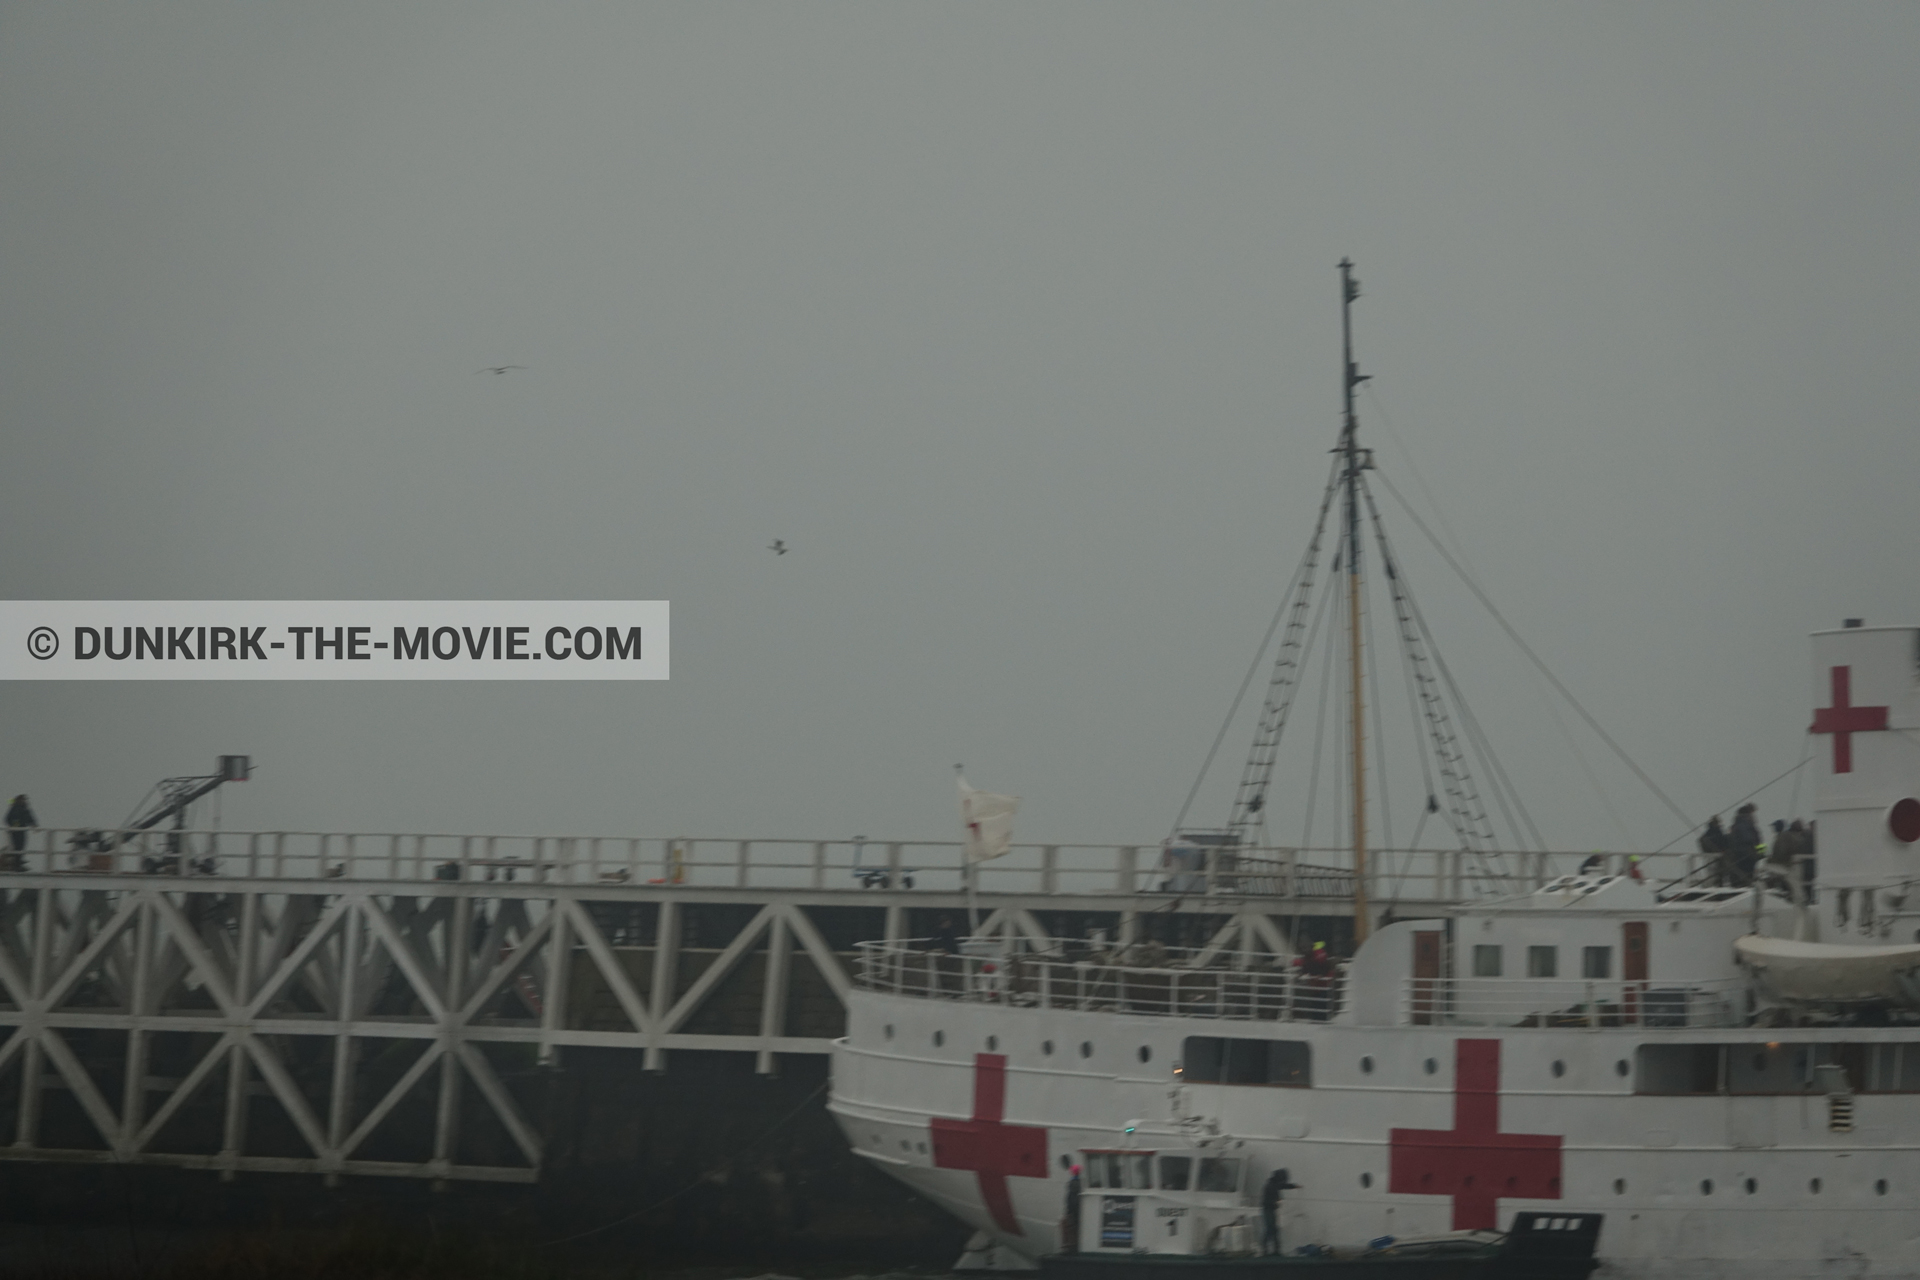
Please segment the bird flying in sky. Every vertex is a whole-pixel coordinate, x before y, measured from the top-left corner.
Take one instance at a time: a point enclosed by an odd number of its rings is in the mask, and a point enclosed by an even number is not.
[[[785,555],[788,549],[783,539],[776,539],[774,543],[770,544],[769,549],[774,551],[778,555]]]
[[[510,370],[528,369],[528,366],[511,365],[496,366],[484,368],[475,372],[482,373],[487,373],[497,375],[501,375]]]

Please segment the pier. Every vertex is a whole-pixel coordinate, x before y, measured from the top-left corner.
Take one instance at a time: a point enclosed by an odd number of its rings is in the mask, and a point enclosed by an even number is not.
[[[751,1053],[758,1072],[777,1073],[782,1055],[823,1055],[839,1034],[861,942],[902,943],[937,932],[943,915],[966,930],[968,906],[957,843],[190,831],[99,832],[39,829],[0,868],[0,1159],[148,1164],[220,1171],[535,1182],[543,1166],[542,1099],[564,1054],[573,1047],[631,1052],[634,1071],[670,1072],[676,1054]],[[1142,939],[1287,957],[1297,928],[1326,929],[1349,912],[1356,883],[1339,850],[1246,849],[1164,864],[1160,846],[1026,845],[979,869],[976,937]],[[1524,892],[1574,867],[1586,854],[1486,854],[1375,850],[1367,882],[1371,902],[1414,917],[1464,899]],[[1687,858],[1648,860],[1655,880],[1684,875]]]

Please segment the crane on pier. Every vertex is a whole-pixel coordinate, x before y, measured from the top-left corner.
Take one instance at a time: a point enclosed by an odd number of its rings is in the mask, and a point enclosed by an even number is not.
[[[69,843],[76,853],[110,853],[132,836],[172,820],[164,854],[142,859],[143,871],[176,874],[180,873],[189,808],[228,782],[245,782],[253,772],[249,755],[221,755],[214,774],[161,778],[135,808],[132,815],[114,831],[90,830],[76,833]],[[208,875],[215,869],[210,856],[192,864],[191,869]]]

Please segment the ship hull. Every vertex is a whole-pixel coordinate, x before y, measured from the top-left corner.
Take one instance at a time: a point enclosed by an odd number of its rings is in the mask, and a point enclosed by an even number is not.
[[[1605,1213],[1601,1275],[1688,1278],[1920,1275],[1920,1094],[1887,1092],[1849,1098],[1844,1132],[1829,1099],[1812,1093],[1665,1095],[1648,1092],[1640,1065],[1643,1046],[1722,1045],[1725,1053],[1785,1052],[1818,1042],[1917,1045],[1914,1028],[1477,1028],[1268,1023],[1018,1007],[856,990],[850,1003],[849,1034],[835,1046],[832,1110],[855,1151],[1029,1263],[1059,1249],[1072,1153],[1125,1141],[1151,1150],[1155,1134],[1211,1125],[1258,1170],[1288,1169],[1295,1184],[1280,1210],[1283,1241],[1339,1246],[1509,1224],[1519,1209]],[[1209,1038],[1268,1039],[1306,1046],[1312,1065],[1308,1085],[1195,1083],[1173,1068]],[[1492,1062],[1492,1101],[1483,1085]]]

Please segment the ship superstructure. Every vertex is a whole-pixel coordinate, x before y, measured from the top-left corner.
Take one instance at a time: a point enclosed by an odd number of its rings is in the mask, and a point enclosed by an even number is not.
[[[859,1154],[979,1228],[972,1263],[1018,1269],[1060,1248],[1075,1153],[1207,1149],[1235,1161],[1239,1201],[1252,1221],[1257,1187],[1281,1170],[1294,1181],[1279,1210],[1282,1246],[1350,1246],[1371,1240],[1506,1229],[1520,1212],[1604,1213],[1603,1275],[1784,1277],[1920,1274],[1920,938],[1920,858],[1920,628],[1849,625],[1813,638],[1817,858],[1774,870],[1716,863],[1717,873],[1656,885],[1631,858],[1598,859],[1519,895],[1464,899],[1433,919],[1386,921],[1356,892],[1353,956],[1338,967],[1298,964],[1284,946],[1262,951],[1170,947],[1154,940],[1004,936],[946,951],[907,941],[867,944],[834,1060],[832,1109]],[[1287,623],[1266,710],[1228,829],[1203,842],[1169,842],[1200,864],[1169,863],[1180,876],[1230,853],[1262,815],[1298,662],[1299,606]],[[1469,855],[1491,850],[1485,807],[1467,774],[1454,718],[1443,705],[1428,718],[1450,822]],[[1327,504],[1345,508],[1339,570],[1357,566],[1365,457],[1354,441],[1350,394],[1358,379],[1347,342],[1348,415]],[[1358,639],[1348,657],[1350,782],[1365,778]],[[1366,884],[1365,804],[1357,799],[1349,826],[1356,886]],[[1117,1238],[1088,1246],[1131,1253],[1151,1245]]]

